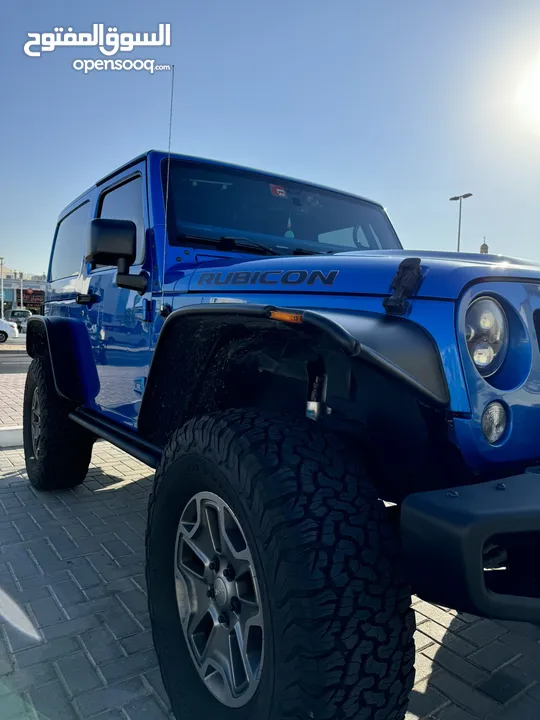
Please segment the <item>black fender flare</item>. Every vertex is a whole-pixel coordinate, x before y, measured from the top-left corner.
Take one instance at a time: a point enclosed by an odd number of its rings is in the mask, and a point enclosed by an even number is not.
[[[58,316],[47,317],[41,316],[34,316],[28,320],[26,338],[26,347],[29,357],[49,357],[56,389],[60,396],[76,404],[87,405],[99,394],[100,385],[88,330],[83,322],[74,318]]]
[[[163,422],[169,427],[182,416],[181,408],[188,405],[219,345],[220,336],[229,328],[236,326],[258,330],[279,326],[305,335],[307,341],[340,350],[349,356],[371,364],[384,374],[394,377],[429,404],[442,408],[449,406],[449,391],[439,352],[434,340],[421,326],[404,318],[372,313],[287,308],[243,303],[193,305],[173,311],[167,318],[161,330],[152,361],[141,406],[138,427],[143,436],[156,436],[156,423]],[[167,404],[167,397],[171,390],[171,377],[175,382],[175,417],[163,417]],[[179,382],[182,389],[176,390]]]

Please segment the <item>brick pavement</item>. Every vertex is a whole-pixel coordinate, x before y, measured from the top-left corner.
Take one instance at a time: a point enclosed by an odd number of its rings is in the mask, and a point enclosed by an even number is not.
[[[161,682],[151,641],[145,591],[143,550],[147,497],[152,481],[152,470],[105,443],[96,444],[87,483],[75,490],[47,495],[37,493],[26,483],[21,450],[0,451],[0,590],[9,595],[25,612],[39,635],[39,640],[23,634],[0,617],[0,719],[5,720],[119,720],[172,718]],[[540,628],[518,623],[492,622],[451,611],[414,599],[417,622],[416,682],[406,720],[538,720],[540,716]],[[10,382],[0,375],[0,391]]]
[[[22,401],[26,377],[25,373],[11,373],[0,375],[0,426],[13,425],[22,425]]]

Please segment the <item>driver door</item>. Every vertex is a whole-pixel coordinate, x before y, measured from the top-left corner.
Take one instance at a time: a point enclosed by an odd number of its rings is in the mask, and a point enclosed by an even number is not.
[[[113,267],[98,267],[93,270],[88,265],[91,292],[99,297],[99,301],[91,306],[87,319],[100,386],[96,402],[101,411],[115,419],[135,425],[151,358],[152,305],[150,292],[140,295],[137,291],[118,287],[115,282],[117,269]],[[102,188],[98,201],[96,217],[102,218],[134,221],[137,231],[137,255],[135,263],[130,272],[137,275],[144,267],[151,275],[151,263],[146,262],[145,236],[148,219],[146,192],[145,164],[141,164],[114,178]]]

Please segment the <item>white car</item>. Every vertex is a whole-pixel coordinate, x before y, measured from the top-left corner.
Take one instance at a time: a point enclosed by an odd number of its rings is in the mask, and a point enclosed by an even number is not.
[[[0,319],[0,343],[5,343],[8,338],[16,338],[20,335],[16,324],[2,319]]]

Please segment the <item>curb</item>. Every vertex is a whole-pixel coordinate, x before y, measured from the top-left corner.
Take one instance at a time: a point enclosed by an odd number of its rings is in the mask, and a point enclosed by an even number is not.
[[[4,449],[21,447],[23,444],[23,426],[9,426],[7,427],[0,427],[0,449]]]

